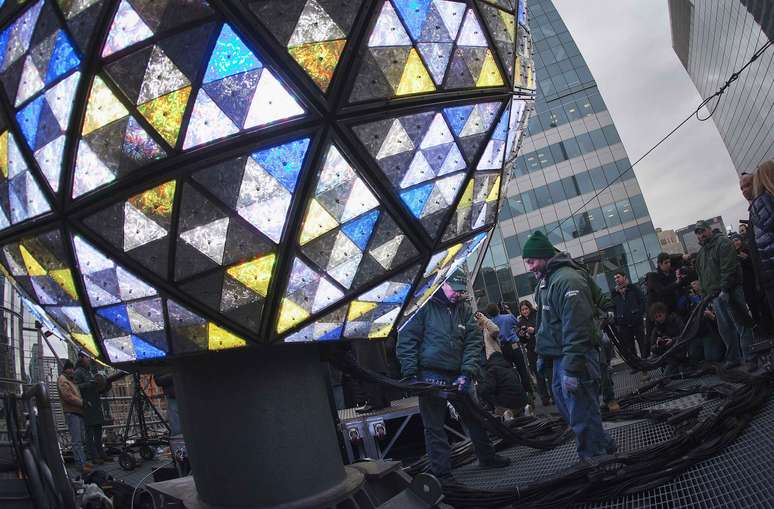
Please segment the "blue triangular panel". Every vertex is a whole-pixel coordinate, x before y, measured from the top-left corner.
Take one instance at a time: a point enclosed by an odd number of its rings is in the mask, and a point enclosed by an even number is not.
[[[280,182],[289,192],[293,193],[295,188],[302,165],[310,142],[309,137],[298,140],[274,147],[256,152],[252,154],[253,159]]]
[[[224,24],[218,39],[211,55],[203,81],[206,83],[225,78],[229,76],[263,67],[262,63],[255,55],[234,32],[230,25]]]
[[[361,250],[365,250],[379,216],[379,210],[374,210],[344,225],[341,229]]]

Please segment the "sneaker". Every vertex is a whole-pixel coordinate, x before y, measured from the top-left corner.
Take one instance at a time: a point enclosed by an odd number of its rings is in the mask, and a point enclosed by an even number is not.
[[[495,454],[494,456],[485,460],[479,460],[479,466],[483,468],[501,468],[509,466],[511,462],[510,458]]]

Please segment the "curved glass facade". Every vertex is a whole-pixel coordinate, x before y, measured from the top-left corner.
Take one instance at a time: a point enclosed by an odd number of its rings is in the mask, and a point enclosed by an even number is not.
[[[507,188],[496,229],[476,280],[475,289],[479,305],[489,302],[511,301],[532,296],[536,280],[526,269],[521,254],[521,245],[532,232],[539,230],[546,232],[557,247],[585,263],[603,289],[611,288],[613,271],[621,269],[629,273],[631,281],[637,281],[653,268],[651,261],[661,250],[648,210],[634,173],[626,171],[631,164],[592,74],[551,0],[531,0],[528,6],[537,82],[536,102],[519,155],[512,167],[512,179]],[[602,192],[581,210],[577,209],[598,192]]]

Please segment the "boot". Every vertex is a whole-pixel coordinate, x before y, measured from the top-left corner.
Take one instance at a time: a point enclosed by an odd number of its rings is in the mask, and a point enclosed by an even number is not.
[[[496,454],[493,456],[485,460],[479,460],[479,466],[483,468],[501,468],[509,466],[511,462],[510,458]]]

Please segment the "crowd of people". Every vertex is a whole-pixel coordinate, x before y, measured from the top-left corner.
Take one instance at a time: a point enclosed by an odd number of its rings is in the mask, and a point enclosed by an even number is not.
[[[615,286],[608,297],[584,268],[565,253],[559,252],[542,232],[533,232],[522,247],[523,260],[538,282],[533,301],[524,300],[514,309],[510,304],[493,304],[475,312],[464,297],[466,284],[456,273],[398,335],[396,350],[403,378],[459,388],[504,419],[532,411],[536,391],[544,406],[553,405],[575,433],[578,457],[583,460],[616,452],[618,446],[602,427],[601,410],[618,411],[609,370],[613,349],[605,331],[609,324],[626,354],[649,358],[669,352],[664,372],[668,376],[702,361],[719,362],[726,368],[758,369],[753,348],[754,336],[771,337],[774,312],[774,161],[762,163],[753,175],[741,175],[740,187],[749,204],[750,215],[735,234],[716,231],[706,221],[698,220],[693,229],[701,248],[693,255],[658,254],[654,269],[640,286],[630,281],[624,270],[614,273]],[[450,448],[444,428],[447,404],[442,395],[420,395],[420,411],[425,429],[425,439],[432,472],[443,479],[451,478]],[[462,406],[456,409],[471,438],[481,467],[503,467],[510,461],[496,454],[480,422]],[[704,309],[694,315],[696,336],[688,344],[674,345],[683,334],[692,311],[699,305]]]

